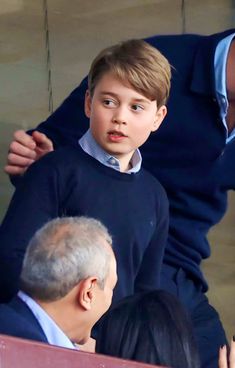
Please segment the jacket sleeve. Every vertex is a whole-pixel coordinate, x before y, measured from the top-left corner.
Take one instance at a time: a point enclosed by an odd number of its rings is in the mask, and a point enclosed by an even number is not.
[[[33,130],[38,130],[43,133],[47,135],[53,142],[55,148],[56,148],[70,144],[76,145],[77,141],[87,130],[89,125],[89,121],[84,112],[84,101],[85,93],[87,89],[87,78],[85,78],[78,87],[73,90],[72,92],[65,100],[55,111],[53,114],[48,117],[45,121],[38,125],[35,129],[28,131],[29,135]]]

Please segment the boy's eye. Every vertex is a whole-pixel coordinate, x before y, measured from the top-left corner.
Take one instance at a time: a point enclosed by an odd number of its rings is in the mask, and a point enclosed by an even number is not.
[[[133,104],[132,107],[133,110],[136,111],[140,111],[144,109],[144,107],[138,104]]]
[[[111,99],[105,99],[104,98],[103,103],[105,106],[109,106],[110,107],[115,106],[115,101]]]

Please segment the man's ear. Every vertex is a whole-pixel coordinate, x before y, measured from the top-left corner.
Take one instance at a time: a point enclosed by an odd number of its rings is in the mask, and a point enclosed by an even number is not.
[[[82,308],[86,310],[90,310],[92,306],[92,303],[94,298],[96,285],[97,285],[97,278],[95,277],[90,277],[80,282],[77,296],[77,300],[79,304]]]
[[[85,96],[85,100],[84,107],[85,115],[88,117],[86,118],[90,118],[91,112],[91,98],[92,100],[89,90],[86,90]]]
[[[159,108],[158,109],[156,113],[155,119],[153,123],[152,132],[156,131],[160,126],[164,119],[167,113],[167,107],[164,105]]]

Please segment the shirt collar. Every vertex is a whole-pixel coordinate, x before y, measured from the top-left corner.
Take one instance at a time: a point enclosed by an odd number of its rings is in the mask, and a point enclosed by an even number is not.
[[[82,137],[79,141],[79,144],[84,151],[91,156],[96,159],[104,165],[112,168],[118,171],[120,171],[120,164],[118,159],[104,151],[95,140],[90,130],[90,128]],[[124,173],[132,174],[130,173],[136,173],[140,170],[142,161],[141,153],[140,152],[137,148],[133,155],[131,161],[131,165],[132,165],[131,169]]]
[[[235,36],[235,34],[231,34],[220,41],[217,46],[215,53],[214,62],[215,75],[215,79],[216,93],[218,93],[223,96],[227,98],[226,85],[226,66],[228,53],[230,45],[232,41]]]
[[[41,307],[38,303],[25,293],[23,291],[19,291],[18,296],[21,300],[25,302],[30,309],[41,326],[45,334],[49,344],[72,349],[76,349],[72,342],[70,340],[64,333],[47,313]]]
[[[224,125],[228,133],[226,121],[226,117],[228,108],[228,104],[226,84],[226,66],[228,53],[230,45],[235,36],[235,32],[220,41],[217,46],[215,53],[214,59],[215,81],[215,86],[217,99],[220,109],[220,115],[222,119]],[[227,138],[227,143],[234,138],[235,134],[235,130],[233,130]]]

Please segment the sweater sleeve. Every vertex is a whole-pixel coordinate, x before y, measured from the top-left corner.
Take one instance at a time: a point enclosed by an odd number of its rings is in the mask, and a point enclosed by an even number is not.
[[[160,284],[160,275],[163,259],[167,238],[168,234],[169,222],[169,206],[167,197],[165,191],[162,189],[160,196],[158,195],[156,206],[156,214],[157,218],[155,230],[147,248],[146,248],[141,266],[135,280],[135,292],[143,292],[149,290],[153,290],[159,288]]]
[[[15,191],[4,219],[0,228],[0,267],[1,271],[0,284],[0,302],[9,300],[18,290],[18,283],[24,255],[29,241],[35,232],[49,220],[58,216],[59,212],[59,206],[60,198],[58,180],[58,175],[56,169],[52,166],[48,164],[47,160],[42,159],[32,165],[25,175],[22,181]]]

